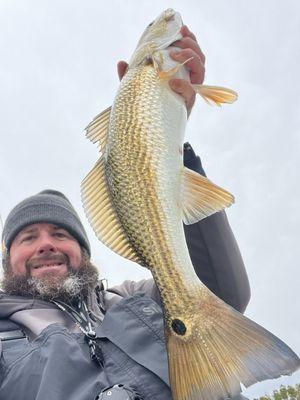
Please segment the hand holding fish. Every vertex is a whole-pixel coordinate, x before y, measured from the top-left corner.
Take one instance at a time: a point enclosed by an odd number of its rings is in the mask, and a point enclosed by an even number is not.
[[[189,69],[190,77],[190,82],[183,79],[172,79],[169,83],[171,88],[177,93],[183,96],[187,109],[188,116],[189,116],[195,101],[196,93],[191,84],[203,84],[205,73],[205,57],[201,50],[193,33],[189,31],[188,27],[184,25],[181,29],[182,39],[173,43],[173,46],[181,48],[183,50],[176,52],[171,51],[170,55],[175,61],[182,63],[189,60],[185,65]]]
[[[170,53],[171,58],[178,62],[183,63],[188,60],[190,60],[185,64],[189,71],[190,78],[190,82],[184,79],[171,79],[169,82],[170,87],[177,93],[183,97],[187,110],[187,115],[189,116],[192,110],[195,101],[196,93],[192,85],[193,84],[203,84],[205,73],[205,57],[200,47],[194,34],[190,31],[186,25],[183,25],[180,31],[182,38],[171,45],[181,49],[182,50],[172,51]],[[124,61],[119,61],[117,65],[119,79],[122,79],[126,71],[128,64]]]

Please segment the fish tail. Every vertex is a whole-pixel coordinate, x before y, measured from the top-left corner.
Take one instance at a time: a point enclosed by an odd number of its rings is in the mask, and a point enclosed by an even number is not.
[[[166,335],[168,354],[170,383],[174,400],[218,400],[232,397],[241,392],[240,383],[247,387],[254,383],[267,379],[276,378],[282,375],[291,375],[300,365],[300,361],[296,354],[282,341],[262,327],[218,299],[214,296],[209,306],[199,311],[199,317],[194,316],[193,321],[197,329],[189,331],[189,326],[182,321],[176,320],[174,333],[174,322],[166,327]]]

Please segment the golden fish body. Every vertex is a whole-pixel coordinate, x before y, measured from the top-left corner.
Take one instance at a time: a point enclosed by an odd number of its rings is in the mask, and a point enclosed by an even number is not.
[[[176,301],[176,295],[181,296],[187,288],[199,286],[192,266],[184,236],[180,196],[181,188],[181,177],[183,172],[182,145],[186,121],[186,110],[182,100],[169,89],[168,84],[163,84],[152,65],[146,65],[129,71],[124,78],[112,109],[110,129],[106,157],[106,171],[113,202],[122,225],[125,229],[129,239],[143,264],[150,269],[157,283],[164,290],[163,299],[167,312],[168,307],[178,309],[181,303]],[[182,312],[187,306],[183,305]]]
[[[172,18],[172,10],[167,10],[144,33],[121,84],[112,107],[99,114],[87,128],[87,136],[92,142],[100,144],[102,155],[96,165],[83,182],[82,195],[85,211],[98,238],[117,253],[150,269],[160,292],[164,310],[170,381],[174,400],[213,400],[235,395],[240,392],[240,381],[246,386],[261,380],[292,373],[299,365],[299,359],[283,342],[221,301],[202,284],[194,272],[186,243],[182,222],[193,223],[231,204],[234,199],[229,193],[213,184],[207,179],[184,167],[182,151],[186,119],[186,110],[183,100],[168,87],[168,72],[162,73],[163,60],[168,61],[164,51],[178,36],[178,29],[168,25],[179,21],[178,13]],[[205,97],[218,103],[226,100],[234,93],[223,89],[210,87],[205,91]],[[163,35],[164,29],[168,34],[167,40]],[[155,34],[160,36],[154,42]]]

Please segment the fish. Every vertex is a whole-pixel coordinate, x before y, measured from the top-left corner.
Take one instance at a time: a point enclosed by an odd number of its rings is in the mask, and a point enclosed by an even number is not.
[[[241,392],[240,382],[247,387],[255,382],[290,374],[299,367],[300,361],[297,355],[278,338],[219,299],[197,277],[190,258],[185,238],[183,224],[192,224],[229,206],[235,201],[230,193],[199,174],[183,166],[183,143],[187,119],[187,113],[183,98],[170,89],[168,82],[172,77],[190,78],[185,65],[173,61],[168,55],[173,43],[181,38],[182,19],[180,13],[168,8],[156,18],[144,31],[131,58],[112,105],[96,116],[86,129],[87,138],[99,147],[100,157],[81,185],[82,203],[88,219],[97,237],[114,252],[147,268],[151,271],[160,294],[164,315],[166,344],[171,391],[174,400],[214,400],[232,397]],[[193,85],[195,91],[207,101],[218,105],[235,101],[238,95],[232,90],[216,86]]]

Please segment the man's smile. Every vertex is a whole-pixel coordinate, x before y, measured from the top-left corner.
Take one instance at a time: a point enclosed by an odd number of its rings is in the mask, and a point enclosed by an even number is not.
[[[63,266],[67,266],[66,265],[65,263],[42,263],[44,264],[34,266],[33,269],[40,269],[49,268],[58,267],[58,268]]]
[[[60,254],[56,255],[49,254],[42,257],[32,259],[27,261],[26,266],[27,270],[31,274],[35,275],[41,273],[45,271],[55,271],[59,273],[63,272],[65,273],[68,269],[69,261],[68,257],[64,254]]]

